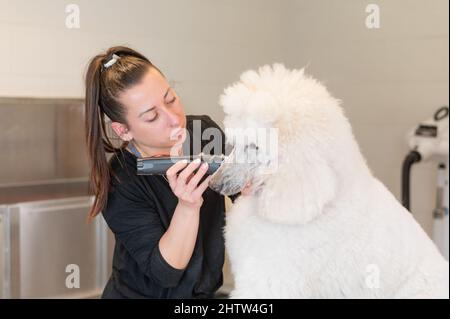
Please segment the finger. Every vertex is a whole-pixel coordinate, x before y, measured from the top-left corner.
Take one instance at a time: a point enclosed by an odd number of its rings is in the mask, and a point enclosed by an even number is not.
[[[187,179],[186,183],[189,183],[193,176],[195,176],[195,173],[192,173]]]
[[[179,174],[178,179],[179,182],[182,183],[186,184],[186,180],[200,164],[201,163],[200,159],[196,159],[193,161]]]
[[[206,189],[208,187],[210,179],[212,178],[212,175],[209,175],[195,190],[192,194],[193,196],[200,197]]]
[[[185,167],[187,166],[188,162],[187,160],[183,160],[177,162],[170,167],[169,168],[166,172],[166,176],[168,180],[170,185],[175,185],[177,173]]]
[[[208,165],[206,162],[202,164],[199,169],[195,174],[190,180],[187,186],[187,190],[188,192],[192,192],[197,186],[199,182],[206,172],[207,172]]]
[[[200,159],[196,159],[187,166],[178,176],[176,182],[175,180],[174,188],[177,194],[189,194],[193,191],[191,190],[187,190],[188,183],[192,175],[194,175],[195,174],[191,172],[194,170],[200,165]]]
[[[188,164],[188,160],[187,159],[183,159],[183,160],[178,161],[171,166],[167,169],[166,174],[174,176],[172,175],[175,175],[180,171]]]

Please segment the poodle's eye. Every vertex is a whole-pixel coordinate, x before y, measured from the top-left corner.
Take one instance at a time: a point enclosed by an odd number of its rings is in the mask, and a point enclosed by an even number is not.
[[[247,151],[248,151],[249,148],[257,150],[260,148],[255,144],[253,143],[250,144],[245,146],[244,150]]]

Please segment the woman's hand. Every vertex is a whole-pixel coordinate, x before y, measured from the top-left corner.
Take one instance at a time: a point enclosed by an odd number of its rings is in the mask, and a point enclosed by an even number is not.
[[[209,176],[199,184],[200,181],[208,169],[208,163],[203,163],[200,167],[201,160],[197,159],[188,164],[187,161],[180,161],[171,166],[166,172],[166,175],[173,193],[179,198],[179,205],[183,205],[192,208],[200,208],[203,203],[203,199],[202,195],[208,186],[209,181],[212,175]],[[194,174],[194,170],[200,166],[199,170]],[[178,171],[182,171],[178,176],[177,175]]]

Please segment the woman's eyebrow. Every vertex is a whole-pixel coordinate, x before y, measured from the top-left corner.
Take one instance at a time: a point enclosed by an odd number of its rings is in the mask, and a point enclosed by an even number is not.
[[[170,85],[167,89],[166,93],[164,95],[164,100],[166,98],[169,92],[170,88]]]
[[[144,114],[153,110],[156,106],[154,106],[142,112],[137,116],[140,117]],[[171,87],[168,87],[165,94],[164,95],[164,99],[166,98],[169,92],[170,88]]]
[[[151,111],[157,107],[155,106],[152,107],[142,112],[137,116],[140,117],[144,114]]]

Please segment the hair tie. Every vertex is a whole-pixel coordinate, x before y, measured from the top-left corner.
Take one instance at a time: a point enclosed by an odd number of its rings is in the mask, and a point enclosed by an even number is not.
[[[106,68],[110,68],[109,67],[115,64],[120,57],[118,55],[114,54],[113,54],[111,58],[108,62],[107,62],[102,65]]]

